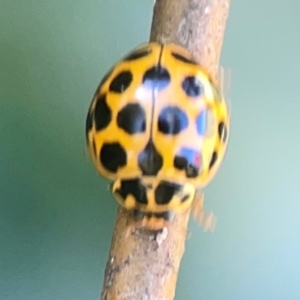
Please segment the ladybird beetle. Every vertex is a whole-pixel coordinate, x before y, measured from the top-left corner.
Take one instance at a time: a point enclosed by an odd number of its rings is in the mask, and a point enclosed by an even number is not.
[[[86,123],[86,137],[89,150],[94,164],[99,173],[106,178],[113,181],[110,188],[118,203],[127,209],[133,211],[136,218],[155,219],[154,223],[146,223],[145,227],[159,228],[165,225],[175,213],[183,212],[190,207],[198,191],[208,184],[218,169],[226,151],[229,131],[229,111],[223,96],[206,70],[195,62],[188,51],[178,45],[170,44],[147,43],[136,48],[111,68],[101,81],[89,108]]]

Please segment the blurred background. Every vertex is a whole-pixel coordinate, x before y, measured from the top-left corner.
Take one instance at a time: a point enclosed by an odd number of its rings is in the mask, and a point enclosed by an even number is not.
[[[100,79],[113,63],[135,46],[148,40],[152,15],[153,0],[82,0],[32,0],[22,1],[0,0],[0,138],[1,142],[0,161],[0,300],[51,300],[80,299],[98,300],[103,281],[104,270],[108,254],[117,205],[107,188],[107,181],[99,178],[86,153],[84,130],[87,110]],[[232,1],[221,60],[223,67],[232,69],[230,97],[232,113],[232,124],[230,142],[226,158],[216,178],[206,190],[205,207],[215,213],[218,219],[217,227],[214,233],[206,233],[191,219],[189,230],[192,236],[186,241],[186,250],[181,266],[176,295],[176,299],[245,300],[285,300],[300,299],[300,136],[299,132],[300,92],[299,76],[300,58],[300,0],[254,0],[250,1]]]

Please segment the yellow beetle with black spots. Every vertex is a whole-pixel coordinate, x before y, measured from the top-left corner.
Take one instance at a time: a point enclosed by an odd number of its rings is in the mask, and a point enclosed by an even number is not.
[[[101,175],[113,181],[110,189],[121,206],[133,211],[136,218],[153,219],[144,226],[158,229],[165,225],[173,214],[183,212],[190,207],[198,191],[208,184],[218,169],[226,151],[229,129],[229,111],[223,96],[204,68],[193,61],[191,55],[182,47],[172,44],[149,43],[136,48],[115,65],[103,78],[95,94],[89,109],[86,124],[86,135],[88,147],[95,166]]]

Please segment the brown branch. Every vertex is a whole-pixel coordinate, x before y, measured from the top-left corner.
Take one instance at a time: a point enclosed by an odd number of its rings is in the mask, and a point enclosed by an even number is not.
[[[157,233],[145,231],[137,228],[132,218],[132,214],[119,206],[117,214],[117,218],[110,251],[109,259],[106,266],[105,277],[101,299],[106,300],[170,300],[174,299],[176,284],[180,262],[183,254],[188,222],[190,213],[189,211],[181,215],[177,215],[172,223],[162,231]],[[215,78],[217,78],[219,60],[224,34],[226,21],[228,13],[230,0],[156,0],[153,17],[150,40],[165,43],[172,42],[186,47],[192,54],[195,60],[208,69]]]
[[[151,31],[151,35],[150,40],[165,43],[172,42],[183,46],[191,52],[195,60],[208,69],[215,78],[218,72],[219,59],[224,36],[225,27],[229,9],[230,0],[157,0],[155,5]]]

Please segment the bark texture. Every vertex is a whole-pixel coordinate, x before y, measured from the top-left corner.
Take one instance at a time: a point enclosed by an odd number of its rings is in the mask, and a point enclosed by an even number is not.
[[[165,43],[175,43],[185,47],[191,52],[195,60],[208,69],[215,78],[218,76],[218,68],[221,49],[223,42],[226,22],[229,10],[230,0],[157,0],[154,9],[150,40]]]
[[[159,232],[149,232],[136,227],[131,213],[119,207],[108,261],[105,272],[105,277],[101,299],[106,300],[174,300],[176,285],[180,263],[183,254],[190,211],[176,217],[170,225]],[[223,41],[230,0],[156,0],[153,16],[150,41],[155,41],[163,43],[175,43],[183,46],[191,52],[195,60],[208,69],[217,81],[220,54]]]

